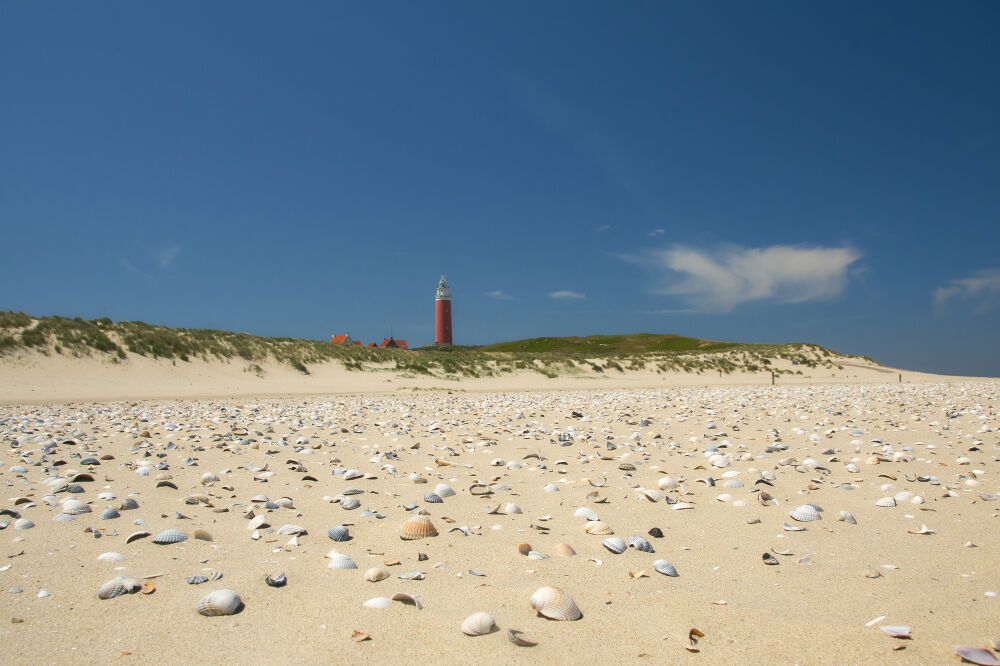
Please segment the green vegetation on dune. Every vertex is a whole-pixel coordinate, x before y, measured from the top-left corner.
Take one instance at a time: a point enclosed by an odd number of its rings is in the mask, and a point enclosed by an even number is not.
[[[273,360],[309,375],[309,366],[335,361],[352,371],[380,369],[395,371],[406,376],[432,376],[440,378],[487,377],[519,371],[534,371],[548,377],[576,374],[603,374],[645,370],[700,373],[768,372],[801,374],[801,370],[777,369],[771,364],[781,358],[806,367],[835,367],[838,355],[817,345],[805,344],[766,345],[711,341],[675,335],[644,334],[530,339],[478,347],[449,345],[426,347],[415,350],[382,349],[333,344],[325,341],[264,337],[218,330],[171,328],[138,322],[114,322],[107,318],[88,320],[53,316],[37,318],[22,313],[0,311],[0,357],[29,349],[42,354],[61,354],[81,357],[100,355],[114,362],[124,362],[130,355],[184,362],[195,360],[240,360],[246,371],[262,378],[265,374],[261,363]]]

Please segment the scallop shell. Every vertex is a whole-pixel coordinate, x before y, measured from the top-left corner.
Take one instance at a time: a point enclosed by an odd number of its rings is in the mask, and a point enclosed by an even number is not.
[[[357,509],[360,505],[360,501],[355,497],[346,497],[340,501],[341,507],[346,510],[350,510]]]
[[[120,517],[120,513],[116,509],[108,507],[100,515],[100,519],[105,520],[114,519]]]
[[[598,515],[593,510],[588,507],[580,507],[572,514],[576,517],[581,517],[585,518],[589,521],[595,521],[599,520]]]
[[[578,620],[583,615],[571,597],[558,587],[541,587],[530,598],[530,603],[537,613],[547,618],[562,621]]]
[[[19,530],[26,530],[35,527],[35,524],[30,520],[26,518],[19,518],[15,520],[13,525],[14,529]]]
[[[794,508],[788,515],[797,521],[804,522],[819,520],[822,518],[814,505],[806,504]]]
[[[838,520],[852,524],[857,524],[856,520],[852,514],[845,510],[840,511],[840,517]]]
[[[653,553],[654,550],[650,542],[643,537],[638,535],[633,535],[628,538],[627,543],[628,546],[633,548],[638,551]]]
[[[287,524],[282,526],[278,529],[277,534],[282,535],[304,535],[308,533],[305,528],[294,524]]]
[[[163,545],[182,542],[188,538],[186,534],[176,529],[168,529],[155,536],[152,541],[157,544]]]
[[[136,500],[132,498],[124,498],[118,507],[120,511],[139,509],[139,506]]]
[[[563,557],[570,557],[576,554],[576,551],[569,544],[563,543],[559,543],[554,547],[553,551],[557,555]]]
[[[478,612],[471,615],[464,620],[461,625],[461,631],[467,635],[474,636],[485,635],[491,633],[497,629],[494,618],[491,614],[484,612]]]
[[[77,515],[91,512],[92,508],[82,501],[74,499],[68,499],[62,503],[62,513],[73,515]]]
[[[614,553],[619,554],[623,553],[627,547],[624,541],[616,537],[610,537],[601,541],[605,548]]]
[[[242,606],[242,602],[239,596],[235,591],[227,589],[221,589],[210,593],[201,599],[197,606],[197,612],[202,615],[209,616],[218,616],[231,615],[237,613]]]
[[[663,493],[656,489],[638,488],[638,497],[643,498],[655,503],[663,500]]]
[[[885,497],[876,501],[875,505],[879,507],[887,508],[891,508],[896,506],[896,500],[892,497]]]
[[[677,481],[668,476],[660,478],[658,482],[658,486],[661,490],[666,491],[675,490],[678,486]]]
[[[64,513],[60,513],[53,516],[53,521],[66,522],[71,521],[75,521],[76,517],[73,515]]]
[[[442,498],[456,495],[456,492],[448,485],[443,483],[439,483],[435,488],[435,494]]]
[[[189,584],[196,585],[205,583],[209,581],[209,577],[202,575],[187,577],[185,581]]]
[[[653,568],[658,572],[664,575],[677,578],[678,574],[674,566],[669,562],[662,559],[658,559],[653,562]]]
[[[443,503],[443,499],[438,495],[432,492],[427,492],[424,496],[424,501],[428,503]]]
[[[348,527],[341,525],[332,527],[327,530],[327,535],[333,540],[339,542],[349,541],[350,537]]]
[[[590,521],[585,525],[584,530],[586,533],[596,535],[610,535],[614,533],[610,526],[600,521]]]
[[[364,576],[366,581],[373,582],[378,582],[382,580],[387,579],[390,575],[389,571],[382,567],[374,567],[365,572]]]
[[[327,566],[331,569],[358,569],[357,565],[351,557],[345,554],[337,553],[329,555],[330,561]]]
[[[110,599],[137,591],[141,587],[135,580],[127,579],[122,575],[108,581],[101,586],[98,591],[98,597],[103,600]]]
[[[404,540],[413,540],[436,536],[438,533],[428,517],[424,515],[413,515],[403,525],[400,530],[400,538]]]

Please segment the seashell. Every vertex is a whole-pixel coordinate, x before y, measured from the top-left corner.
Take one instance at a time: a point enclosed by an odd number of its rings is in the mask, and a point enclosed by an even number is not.
[[[339,525],[340,526],[335,526],[328,529],[327,534],[331,539],[338,542],[342,542],[350,540],[349,530],[347,526]]]
[[[527,553],[527,557],[532,560],[536,560],[549,559],[549,556],[541,551],[532,550]]]
[[[799,526],[792,525],[786,522],[782,522],[782,528],[786,531],[793,531],[791,532],[800,531],[805,531],[806,528]]]
[[[795,520],[802,522],[821,520],[820,513],[814,505],[806,504],[795,508],[788,514]]]
[[[507,637],[510,642],[518,646],[525,647],[537,646],[537,643],[523,638],[520,636],[523,632],[513,629],[507,629]]]
[[[778,565],[779,563],[777,559],[769,552],[762,553],[762,558],[763,562],[767,565]]]
[[[208,577],[203,575],[186,577],[186,583],[194,585],[202,584],[209,581]]]
[[[293,500],[288,497],[281,497],[274,501],[279,507],[284,508],[294,508]]]
[[[718,468],[722,468],[729,467],[731,463],[728,457],[724,455],[720,454],[715,454],[709,458],[709,463],[714,467]]]
[[[59,513],[52,517],[54,521],[62,522],[75,521],[76,517],[72,515],[64,513]]]
[[[655,503],[663,500],[663,494],[659,491],[654,489],[638,488],[638,498],[644,498]]]
[[[652,527],[647,533],[655,538],[663,538],[663,533],[661,529],[657,527]]]
[[[477,612],[466,618],[461,624],[461,631],[467,635],[474,636],[485,635],[491,633],[497,629],[494,618],[491,614],[484,612]]]
[[[913,504],[921,504],[925,501],[923,497],[918,495],[916,495],[911,498],[910,502]]]
[[[413,540],[437,536],[438,532],[426,515],[414,515],[405,522],[400,530],[400,538],[404,540]]]
[[[201,483],[205,484],[217,482],[220,480],[217,474],[213,472],[205,472],[201,477]]]
[[[206,541],[213,541],[213,537],[208,531],[199,528],[194,530],[193,535],[195,539]]]
[[[678,574],[674,566],[669,562],[662,559],[658,559],[653,562],[653,569],[664,575],[672,577],[678,577]]]
[[[134,532],[127,537],[125,543],[128,544],[143,538],[151,536],[151,532],[145,531],[138,531]]]
[[[457,494],[449,485],[443,483],[439,483],[435,488],[434,493],[442,498],[453,496]]]
[[[118,508],[121,511],[138,509],[139,506],[136,500],[130,497],[123,499]]]
[[[530,598],[530,603],[537,613],[552,620],[565,621],[577,620],[583,615],[571,597],[558,587],[541,587]]]
[[[424,494],[424,501],[430,503],[443,503],[443,499],[438,495],[431,492],[429,492]]]
[[[982,666],[1000,666],[1000,662],[989,650],[981,648],[969,646],[955,646],[955,652],[964,662],[968,662]]]
[[[340,504],[343,509],[347,510],[351,510],[356,509],[360,506],[360,502],[357,498],[352,496],[353,497],[346,497],[341,500]]]
[[[599,520],[598,515],[593,510],[588,507],[580,507],[572,514],[576,517],[581,517],[585,518],[590,521],[595,521]]]
[[[73,515],[77,515],[91,512],[92,510],[90,506],[83,502],[75,499],[67,499],[62,504],[62,513]]]
[[[282,526],[277,530],[277,534],[282,535],[303,535],[308,534],[307,530],[303,527],[293,524],[287,524]]]
[[[375,597],[363,603],[363,606],[374,609],[385,609],[390,607],[392,603],[392,599],[385,597]]]
[[[365,580],[372,582],[378,582],[387,578],[391,575],[384,567],[373,567],[366,572],[364,576]]]
[[[853,515],[845,510],[840,511],[840,518],[837,520],[853,524],[857,524],[857,522]]]
[[[418,610],[422,609],[422,605],[417,597],[419,595],[412,595],[405,593],[396,593],[390,598],[394,601],[399,601],[402,603],[415,606]]]
[[[110,599],[137,591],[141,587],[135,580],[127,579],[123,576],[119,576],[105,583],[99,588],[98,593],[99,599],[106,600]]]
[[[660,478],[658,482],[658,486],[660,490],[667,491],[675,490],[678,486],[678,482],[670,477],[666,476]]]
[[[520,543],[517,547],[518,552],[522,555],[527,555],[532,549],[531,545],[527,543]]]
[[[352,486],[349,486],[343,490],[342,489],[341,495],[346,496],[359,495],[364,493],[364,490],[360,488]]]
[[[596,535],[610,535],[614,533],[611,527],[600,521],[591,521],[585,524],[584,530],[586,533]]]
[[[116,509],[108,507],[100,515],[101,520],[107,520],[117,518],[121,515]]]
[[[330,561],[327,566],[329,569],[358,569],[357,565],[351,557],[345,554],[337,553],[328,554]]]
[[[560,490],[557,485],[553,483],[550,483],[543,486],[543,491],[549,493],[559,492]]]
[[[601,541],[605,548],[614,553],[619,554],[623,553],[627,549],[625,542],[616,537],[610,537]]]
[[[247,526],[247,530],[255,530],[267,524],[267,519],[266,515],[261,515],[255,517],[251,519]]]
[[[885,625],[877,627],[888,635],[895,638],[909,638],[911,634],[911,630],[909,626],[894,626]]]
[[[521,514],[522,512],[521,508],[517,504],[511,503],[507,503],[505,507],[504,512],[509,515],[516,514]]]
[[[879,507],[887,508],[891,508],[896,506],[896,500],[892,497],[885,497],[876,501],[875,505]]]
[[[209,616],[221,616],[236,614],[243,606],[242,601],[239,596],[235,591],[227,589],[221,589],[210,593],[201,599],[197,606],[197,612],[202,615]]]
[[[650,542],[643,537],[638,535],[632,535],[627,541],[627,545],[638,551],[653,553],[654,550]]]
[[[557,555],[563,557],[570,557],[576,554],[576,551],[569,544],[563,543],[559,543],[554,547],[553,551]]]
[[[102,554],[97,557],[98,561],[113,562],[125,561],[125,556],[119,553],[113,552],[107,552]]]
[[[691,509],[695,508],[694,504],[689,503],[685,502],[679,502],[671,506],[672,510],[678,510]]]
[[[284,573],[282,573],[275,577],[269,575],[265,577],[265,582],[268,586],[273,587],[284,587],[287,583],[287,579]]]
[[[163,545],[182,542],[188,538],[186,534],[176,529],[168,529],[155,536],[152,541],[157,544]]]

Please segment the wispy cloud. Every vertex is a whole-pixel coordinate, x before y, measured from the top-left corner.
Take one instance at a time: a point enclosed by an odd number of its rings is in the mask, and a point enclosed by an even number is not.
[[[647,234],[650,238],[654,238],[665,235],[665,229],[659,228],[651,231]]]
[[[547,294],[551,298],[559,300],[585,300],[586,296],[585,294],[568,290],[563,290],[559,291],[554,291]]]
[[[613,225],[607,224],[605,224],[598,227],[594,230],[597,233],[603,232],[611,229]]]
[[[982,313],[995,309],[1000,303],[1000,269],[989,269],[980,271],[971,277],[952,280],[946,285],[934,290],[934,301],[937,308],[942,308],[952,301],[958,300],[976,303],[976,312]]]
[[[762,248],[745,248],[733,246],[713,251],[676,245],[669,248],[619,256],[624,260],[644,265],[656,275],[656,282],[651,289],[653,293],[682,297],[694,311],[724,313],[743,303],[753,301],[769,301],[792,303],[828,299],[841,295],[847,284],[849,267],[863,255],[852,248],[837,248],[776,245]]]
[[[175,243],[171,243],[152,251],[153,258],[157,265],[161,270],[165,270],[171,266],[181,250],[181,246]]]
[[[515,300],[514,297],[508,294],[501,290],[493,290],[495,291],[486,292],[484,295],[495,300]]]
[[[155,281],[155,277],[149,273],[138,268],[131,263],[128,259],[123,258],[119,260],[121,264],[126,270],[152,281]]]

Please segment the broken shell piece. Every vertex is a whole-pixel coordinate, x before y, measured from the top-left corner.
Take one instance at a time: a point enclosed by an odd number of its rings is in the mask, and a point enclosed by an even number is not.
[[[415,606],[418,610],[422,610],[422,605],[416,595],[412,595],[405,593],[397,593],[392,596],[392,601],[399,601],[406,604]]]
[[[840,511],[840,518],[837,520],[852,524],[857,524],[856,520],[852,514],[845,510]]]
[[[769,552],[765,552],[762,556],[763,562],[767,565],[778,565],[779,563],[777,559]]]
[[[876,501],[875,505],[879,507],[887,508],[891,508],[896,506],[896,500],[892,497],[885,497]]]
[[[910,638],[911,631],[909,626],[879,626],[879,629],[888,635],[895,638]]]
[[[515,645],[523,647],[532,647],[538,645],[536,643],[521,637],[522,632],[514,629],[508,629],[506,633],[508,640]]]
[[[530,598],[531,606],[541,615],[552,620],[567,621],[577,620],[583,615],[571,597],[558,587],[541,587]]]
[[[494,618],[491,614],[484,612],[478,612],[471,615],[464,620],[461,625],[461,631],[467,635],[474,636],[485,635],[491,633],[497,629]]]
[[[643,571],[629,571],[628,574],[630,578],[636,579],[645,577],[649,576]]]
[[[934,534],[935,530],[929,528],[923,523],[919,530],[907,530],[908,533],[913,534],[918,534],[923,535]]]
[[[271,587],[284,587],[287,583],[287,577],[283,573],[273,578],[271,575],[266,576],[265,581],[266,584]]]
[[[151,533],[147,531],[139,531],[131,533],[126,539],[124,543],[129,544],[137,540],[151,536]]]
[[[955,654],[965,661],[982,666],[1000,666],[1000,661],[988,650],[976,647],[962,646],[955,646]]]
[[[363,606],[374,609],[385,609],[391,607],[392,599],[385,597],[375,597],[363,603]]]

